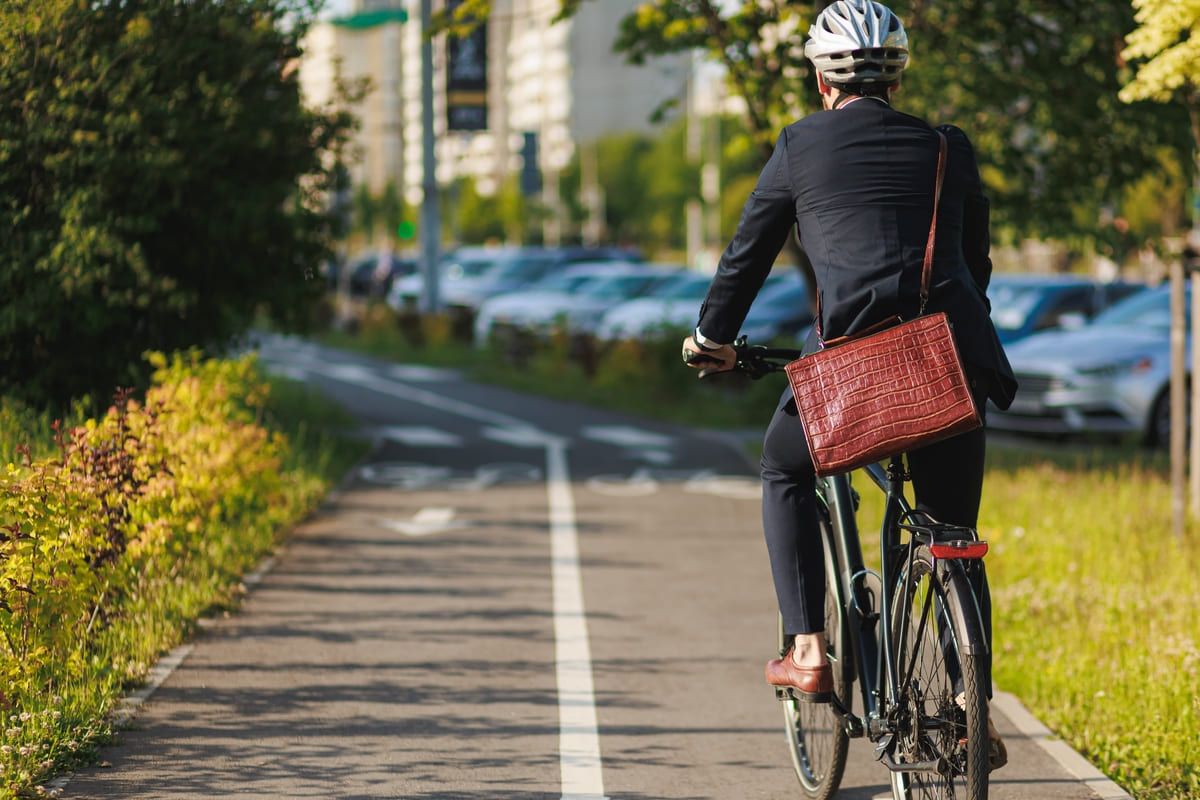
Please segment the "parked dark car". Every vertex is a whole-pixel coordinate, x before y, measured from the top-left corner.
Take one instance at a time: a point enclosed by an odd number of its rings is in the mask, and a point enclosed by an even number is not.
[[[1143,284],[1123,282],[1103,282],[1076,275],[995,273],[986,292],[991,304],[991,316],[1003,344],[1014,342],[1036,332],[1058,328],[1079,328],[1110,305],[1146,288]]]
[[[386,297],[395,281],[416,272],[418,268],[418,262],[412,258],[405,258],[395,254],[371,253],[354,258],[346,264],[344,274],[336,267],[326,273],[332,291],[345,291],[355,297]]]

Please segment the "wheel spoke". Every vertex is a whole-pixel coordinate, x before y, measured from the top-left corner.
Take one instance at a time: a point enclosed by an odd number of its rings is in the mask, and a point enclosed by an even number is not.
[[[941,762],[944,767],[938,772],[911,772],[892,782],[897,797],[921,800],[947,800],[954,798],[985,800],[987,789],[987,765],[978,760],[986,751],[986,699],[973,656],[963,656],[951,619],[950,608],[960,596],[950,591],[925,549],[919,548],[910,570],[897,585],[891,627],[897,634],[896,642],[899,679],[899,707],[892,710],[896,733],[893,758],[900,763]]]

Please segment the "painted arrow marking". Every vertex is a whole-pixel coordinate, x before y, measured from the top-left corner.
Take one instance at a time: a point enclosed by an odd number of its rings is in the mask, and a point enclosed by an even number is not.
[[[455,509],[448,507],[433,506],[420,509],[411,520],[382,520],[381,524],[388,528],[395,530],[409,536],[427,536],[452,530],[468,527],[470,523],[455,520]]]

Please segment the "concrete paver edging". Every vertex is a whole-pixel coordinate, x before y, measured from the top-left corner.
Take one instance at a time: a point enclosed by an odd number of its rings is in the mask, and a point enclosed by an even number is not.
[[[1102,800],[1133,800],[1133,798],[1065,742],[1059,738],[1027,710],[1017,697],[1009,693],[996,690],[991,704],[1005,715],[1023,735],[1034,741],[1062,767],[1081,781]]]

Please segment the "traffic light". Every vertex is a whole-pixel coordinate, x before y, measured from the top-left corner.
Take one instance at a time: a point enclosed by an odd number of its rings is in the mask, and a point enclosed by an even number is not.
[[[527,131],[523,134],[524,138],[521,153],[523,160],[523,164],[520,174],[520,188],[522,193],[526,198],[538,195],[542,188],[542,178],[538,164],[538,145],[537,132]]]

